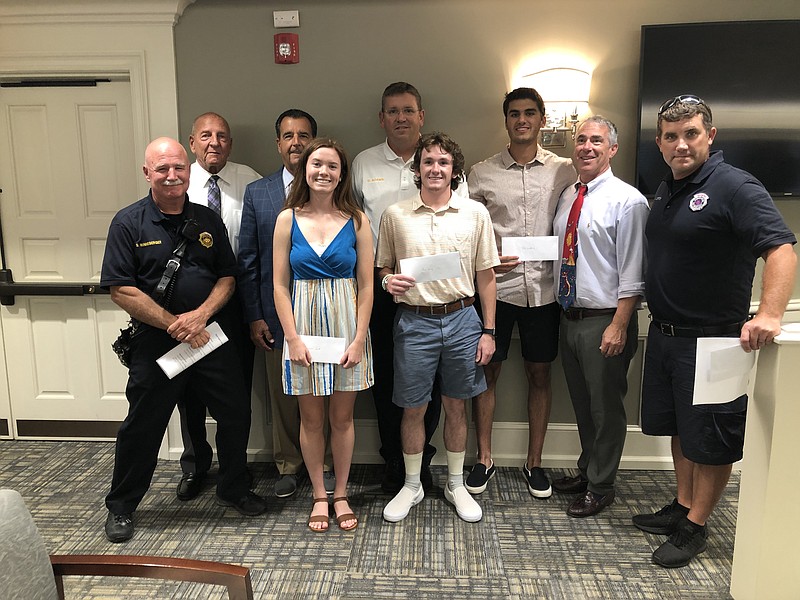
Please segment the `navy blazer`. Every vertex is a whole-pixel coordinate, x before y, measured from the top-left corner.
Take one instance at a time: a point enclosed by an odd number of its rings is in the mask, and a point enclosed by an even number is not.
[[[240,288],[245,320],[249,323],[263,318],[274,337],[276,347],[283,347],[283,333],[274,304],[273,269],[272,259],[273,251],[273,234],[276,220],[285,203],[285,192],[283,180],[283,167],[276,172],[247,185],[244,195],[239,242],[238,260],[241,273],[238,281]]]

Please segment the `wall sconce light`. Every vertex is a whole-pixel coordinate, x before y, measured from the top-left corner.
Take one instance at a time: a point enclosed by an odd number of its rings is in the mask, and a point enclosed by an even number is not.
[[[591,75],[587,72],[580,69],[565,67],[547,69],[526,75],[522,78],[524,85],[535,88],[541,95],[546,104],[546,127],[552,130],[552,136],[546,136],[543,129],[543,144],[547,137],[554,138],[553,146],[565,146],[565,141],[560,143],[563,136],[554,135],[560,132],[570,131],[573,139],[580,117],[589,111],[588,103],[591,83]]]

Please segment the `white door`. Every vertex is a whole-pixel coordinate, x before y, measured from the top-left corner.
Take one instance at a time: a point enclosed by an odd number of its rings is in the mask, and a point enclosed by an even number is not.
[[[137,178],[141,166],[134,153],[130,83],[116,80],[89,87],[0,87],[0,202],[5,268],[10,270],[15,283],[60,285],[79,294],[83,283],[88,293],[99,281],[105,239],[111,218],[120,208],[138,199]],[[76,439],[112,439],[127,410],[124,392],[126,373],[109,347],[127,318],[105,295],[60,295],[17,295],[13,305],[0,307],[9,395],[11,435],[20,438]],[[0,395],[0,420],[2,416],[2,399]]]

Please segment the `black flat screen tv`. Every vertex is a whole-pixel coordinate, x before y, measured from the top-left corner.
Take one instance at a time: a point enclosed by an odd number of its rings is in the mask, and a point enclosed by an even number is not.
[[[712,110],[714,124],[718,130],[712,149],[722,149],[727,162],[750,172],[761,181],[773,197],[800,197],[800,43],[800,21],[791,20],[654,25],[642,26],[639,96],[639,125],[636,168],[637,187],[645,196],[652,197],[668,169],[655,143],[658,107],[666,100],[681,94],[695,94],[705,100]]]

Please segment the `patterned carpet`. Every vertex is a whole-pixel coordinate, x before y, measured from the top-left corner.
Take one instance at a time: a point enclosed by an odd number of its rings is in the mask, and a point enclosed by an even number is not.
[[[673,498],[673,473],[655,471],[620,471],[615,504],[594,518],[572,519],[563,512],[570,498],[556,494],[544,501],[529,496],[519,469],[502,468],[479,499],[485,518],[478,524],[463,523],[443,497],[441,484],[399,524],[384,523],[381,514],[388,497],[379,489],[380,466],[354,465],[350,488],[351,504],[361,522],[356,532],[342,533],[334,526],[326,534],[312,534],[306,527],[311,495],[308,479],[303,479],[296,496],[281,500],[271,495],[277,473],[272,463],[252,463],[257,492],[273,497],[268,514],[250,519],[214,504],[212,482],[198,499],[184,503],[174,497],[180,471],[177,462],[160,462],[150,491],[136,512],[136,536],[126,544],[109,544],[102,533],[106,514],[102,499],[108,488],[113,464],[112,443],[0,441],[0,485],[21,492],[51,553],[99,553],[169,555],[242,564],[250,568],[256,598],[362,598],[665,599],[691,600],[728,598],[739,481],[736,473],[711,521],[707,551],[686,568],[667,570],[651,564],[650,554],[665,538],[640,532],[629,522],[633,514],[658,508]],[[79,577],[66,579],[67,597],[88,600],[131,598],[196,599],[226,597],[222,588],[184,583],[164,583]],[[434,467],[434,478],[444,482],[445,467]]]

